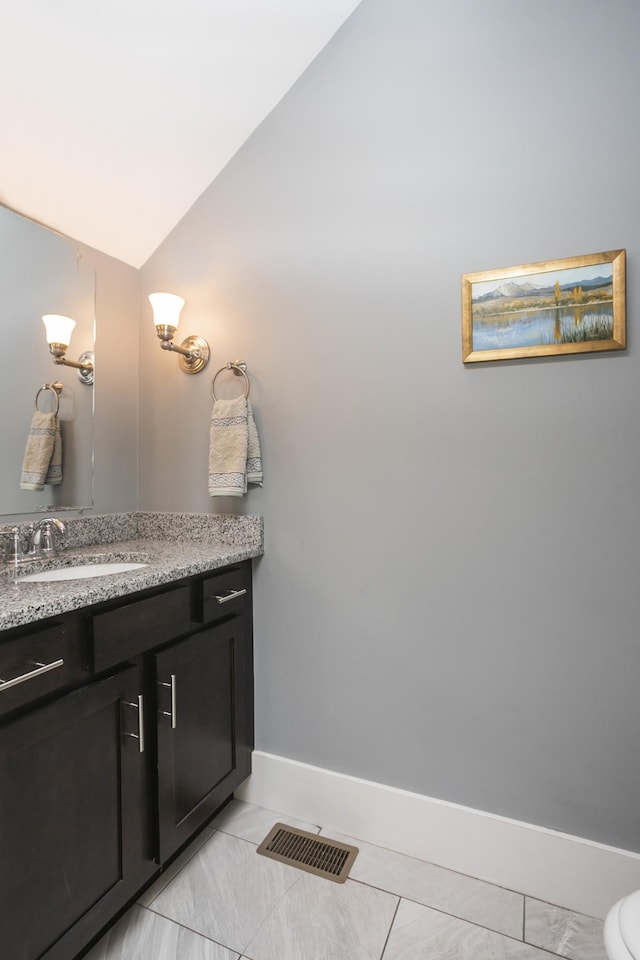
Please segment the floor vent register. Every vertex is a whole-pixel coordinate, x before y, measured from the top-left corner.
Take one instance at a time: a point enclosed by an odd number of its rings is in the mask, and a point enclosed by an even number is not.
[[[358,848],[280,823],[276,823],[258,848],[257,853],[313,874],[321,876],[339,883],[345,882],[358,852]]]

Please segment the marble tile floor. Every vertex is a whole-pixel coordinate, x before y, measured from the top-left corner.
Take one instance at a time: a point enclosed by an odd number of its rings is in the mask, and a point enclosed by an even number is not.
[[[554,960],[605,960],[601,922],[487,883],[248,804],[233,800],[87,955],[86,960],[350,960]],[[337,884],[255,854],[257,846],[278,820],[358,846],[359,852],[346,884]]]

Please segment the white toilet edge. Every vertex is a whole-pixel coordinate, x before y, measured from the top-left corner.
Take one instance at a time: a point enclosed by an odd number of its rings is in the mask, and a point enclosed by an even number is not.
[[[620,900],[610,909],[605,919],[603,931],[603,935],[605,948],[609,960],[639,960],[639,958],[634,958],[628,949],[622,937],[620,929],[620,910],[623,900]]]

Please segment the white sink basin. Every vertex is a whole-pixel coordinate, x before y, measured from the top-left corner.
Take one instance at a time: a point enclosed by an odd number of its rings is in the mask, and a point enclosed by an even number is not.
[[[27,575],[19,578],[19,582],[50,582],[83,579],[127,572],[147,566],[147,563],[137,562],[116,562],[88,563],[80,565],[47,570]]]

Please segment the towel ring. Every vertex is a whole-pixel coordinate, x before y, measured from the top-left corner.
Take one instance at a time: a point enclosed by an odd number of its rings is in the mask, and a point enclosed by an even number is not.
[[[38,412],[38,401],[40,394],[44,391],[50,390],[54,395],[56,404],[54,412],[56,416],[59,411],[59,395],[62,389],[62,384],[58,382],[51,384],[44,383],[41,388],[37,391],[35,399],[35,408]]]
[[[246,363],[238,361],[239,362],[230,362],[226,364],[217,371],[213,379],[211,387],[211,393],[214,400],[218,399],[215,393],[215,382],[220,374],[227,370],[232,370],[236,376],[243,376],[245,383],[245,390],[244,397],[248,399],[250,391],[250,382],[246,370]]]

